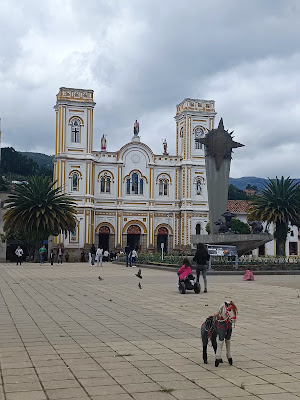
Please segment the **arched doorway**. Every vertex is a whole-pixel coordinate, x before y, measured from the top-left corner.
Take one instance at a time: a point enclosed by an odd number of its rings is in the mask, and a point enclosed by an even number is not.
[[[110,228],[106,226],[101,226],[99,230],[99,246],[101,249],[102,247],[104,251],[107,250],[109,250],[109,244]]]
[[[160,227],[157,232],[157,251],[160,252],[161,250],[161,244],[164,243],[164,252],[168,253],[168,229],[164,227]]]
[[[127,230],[127,245],[129,245],[131,249],[139,249],[140,243],[141,232],[141,228],[137,225],[130,225]]]

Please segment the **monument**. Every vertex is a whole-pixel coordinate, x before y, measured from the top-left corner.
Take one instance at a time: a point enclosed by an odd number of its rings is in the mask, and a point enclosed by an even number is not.
[[[213,129],[208,132],[205,137],[198,139],[205,147],[205,154],[206,172],[208,195],[210,223],[210,228],[211,234],[207,235],[193,235],[192,240],[193,244],[202,243],[218,245],[235,245],[239,256],[256,248],[263,244],[273,240],[273,236],[266,233],[261,233],[260,229],[252,229],[252,234],[244,235],[237,234],[231,230],[231,220],[235,215],[227,210],[227,206],[229,179],[230,166],[232,155],[232,150],[235,148],[243,147],[244,145],[233,140],[232,132],[230,133],[224,128],[222,117],[217,129]],[[258,226],[257,221],[252,223],[254,226]]]

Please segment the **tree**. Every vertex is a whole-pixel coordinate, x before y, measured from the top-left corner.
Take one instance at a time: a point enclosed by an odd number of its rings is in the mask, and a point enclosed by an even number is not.
[[[246,193],[245,193],[241,190],[236,187],[232,184],[230,184],[228,188],[228,199],[231,200],[249,200],[249,198]]]
[[[282,176],[281,178],[269,179],[265,187],[261,192],[260,196],[258,196],[252,199],[252,204],[250,207],[249,220],[255,220],[266,221],[268,227],[272,222],[275,226],[274,238],[276,239],[276,254],[280,256],[285,256],[285,245],[287,236],[289,229],[289,224],[300,227],[300,201],[297,188],[298,183],[288,177],[287,179],[286,179]]]
[[[231,221],[232,231],[238,234],[250,234],[250,229],[249,225],[236,218],[233,218]]]
[[[54,188],[55,182],[53,183],[49,177],[36,176],[30,178],[28,182],[16,186],[13,193],[7,198],[5,207],[6,211],[3,217],[4,223],[4,230],[8,235],[17,236],[24,235],[28,241],[34,241],[36,245],[39,245],[40,241],[47,238],[51,235],[57,236],[62,231],[73,231],[76,225],[75,210],[74,208],[75,204],[71,198],[61,193],[61,188]]]

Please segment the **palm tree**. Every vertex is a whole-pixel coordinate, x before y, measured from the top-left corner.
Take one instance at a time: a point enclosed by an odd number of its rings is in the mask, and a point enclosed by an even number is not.
[[[12,234],[19,235],[20,233],[28,238],[38,242],[52,235],[56,236],[62,231],[70,231],[74,230],[76,223],[74,201],[69,197],[63,194],[60,187],[54,188],[56,182],[52,182],[49,177],[37,176],[29,178],[28,182],[23,183],[15,187],[14,192],[8,197],[5,207],[6,211],[3,217],[4,223],[4,230]]]
[[[293,225],[300,226],[300,205],[297,187],[298,184],[288,177],[286,180],[283,176],[281,178],[271,179],[267,182],[265,188],[261,191],[260,195],[256,197],[252,200],[252,204],[250,208],[249,219],[254,220],[266,221],[267,225],[273,223],[275,226],[274,237],[276,240],[276,255],[285,256],[285,245],[287,236],[289,229],[289,224]]]

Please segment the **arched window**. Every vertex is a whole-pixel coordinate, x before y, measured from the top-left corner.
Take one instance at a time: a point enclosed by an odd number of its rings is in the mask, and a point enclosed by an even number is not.
[[[196,235],[200,235],[201,233],[201,225],[202,224],[198,223],[196,225]]]
[[[111,178],[107,173],[103,173],[105,174],[101,176],[100,181],[100,192],[103,193],[111,193]]]
[[[202,149],[202,144],[199,140],[204,136],[204,128],[200,126],[196,126],[194,129],[195,139],[195,149]]]
[[[159,195],[162,196],[168,196],[168,189],[169,183],[167,179],[160,179],[159,182]]]
[[[126,179],[126,194],[132,194],[139,195],[143,195],[144,187],[144,179],[140,178],[138,173],[134,172],[135,173],[132,173],[131,177]]]
[[[71,176],[71,191],[79,191],[79,176],[77,172],[73,172]]]
[[[200,195],[202,194],[202,190],[203,180],[201,178],[197,178],[195,182],[196,186],[196,195]]]
[[[71,132],[72,130],[71,139],[72,143],[80,143],[81,139],[80,138],[80,131],[81,127],[80,126],[80,122],[79,120],[74,118],[72,121]]]

